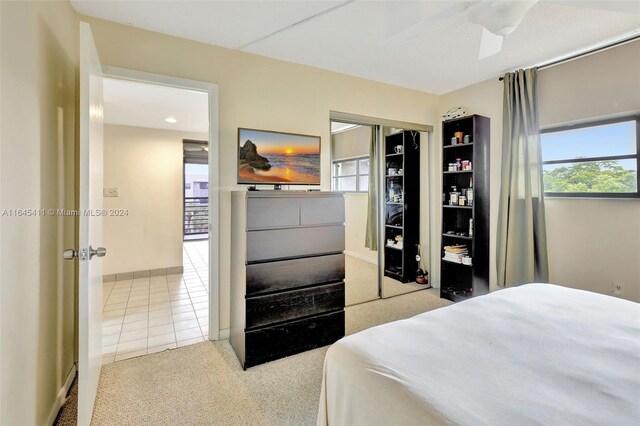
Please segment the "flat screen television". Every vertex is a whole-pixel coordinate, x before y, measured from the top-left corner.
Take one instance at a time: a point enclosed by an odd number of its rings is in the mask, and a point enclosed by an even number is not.
[[[306,185],[320,185],[320,146],[321,138],[316,136],[243,128],[238,128],[238,184]]]

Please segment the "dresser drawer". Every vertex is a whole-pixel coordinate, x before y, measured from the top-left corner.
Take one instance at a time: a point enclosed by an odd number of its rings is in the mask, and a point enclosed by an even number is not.
[[[300,223],[302,226],[309,225],[317,225],[339,223],[345,222],[345,215],[344,198],[333,196],[331,197],[317,197],[300,199]]]
[[[246,356],[244,364],[244,368],[316,348],[331,344],[343,337],[345,332],[345,318],[344,311],[318,316],[246,332]]]
[[[300,225],[300,200],[296,198],[251,198],[247,200],[247,230],[270,228],[291,227]]]
[[[246,325],[247,329],[300,318],[335,311],[344,308],[345,300],[344,282],[325,285],[283,292],[270,295],[258,296],[246,299]]]
[[[333,254],[299,259],[253,264],[246,266],[246,292],[247,296],[257,295],[262,293],[286,290],[291,290],[296,288],[319,284],[343,281],[345,277],[345,261],[344,254]]]
[[[276,259],[292,258],[340,252],[344,251],[344,226],[339,225],[332,226],[254,231],[247,232],[247,262],[252,262]]]

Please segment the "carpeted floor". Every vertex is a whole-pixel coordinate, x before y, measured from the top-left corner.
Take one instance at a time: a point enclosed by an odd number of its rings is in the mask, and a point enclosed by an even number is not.
[[[235,425],[314,425],[318,406],[324,355],[328,346],[268,363],[243,371],[228,341],[215,342],[207,342],[110,364],[103,366],[92,422],[95,425],[144,425],[171,424],[194,425],[214,424]],[[433,290],[425,290],[388,299],[383,299],[346,308],[347,335],[376,325],[408,317],[449,304]],[[75,416],[74,411],[65,407],[61,412],[58,424],[74,424],[67,416]]]
[[[378,298],[378,267],[376,264],[359,259],[349,255],[345,255],[345,301],[347,306],[353,305],[374,300]],[[383,297],[391,297],[416,291],[421,290],[423,286],[413,283],[402,283],[384,275],[383,280]]]

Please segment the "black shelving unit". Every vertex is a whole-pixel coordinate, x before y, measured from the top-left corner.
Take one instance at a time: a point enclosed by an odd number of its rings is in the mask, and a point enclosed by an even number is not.
[[[456,302],[465,300],[471,297],[488,293],[489,289],[489,212],[490,118],[477,115],[444,121],[442,125],[443,149],[443,165],[442,180],[443,184],[442,209],[441,284],[440,291],[441,297]],[[471,265],[444,260],[445,251],[444,246],[465,245],[471,258]],[[473,205],[450,205],[450,194],[454,185],[461,196],[473,183]],[[447,165],[456,163],[456,159],[471,161],[471,170],[462,170],[450,171]],[[453,145],[452,140],[459,131],[469,136],[469,143],[464,144],[464,138]],[[470,220],[473,220],[473,233],[469,236]]]
[[[384,275],[405,283],[414,281],[418,266],[415,258],[419,241],[419,202],[420,182],[419,178],[420,160],[420,132],[402,131],[385,137],[385,192],[384,196],[385,210],[384,253]],[[402,245],[395,244],[399,237],[402,241]],[[393,246],[389,245],[388,240],[393,242]]]

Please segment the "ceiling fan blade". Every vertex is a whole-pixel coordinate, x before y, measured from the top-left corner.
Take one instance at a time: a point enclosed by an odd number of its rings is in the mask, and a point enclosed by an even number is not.
[[[494,34],[483,27],[480,45],[479,56],[479,60],[496,54],[501,51],[504,37],[499,35]]]
[[[631,14],[640,15],[640,3],[636,0],[558,0],[546,0],[549,2],[560,4],[565,6],[585,8],[610,11]]]
[[[467,17],[470,22],[478,24],[495,34],[504,36],[514,31],[521,22],[527,13],[539,0],[522,0],[516,1],[494,0],[480,0],[467,9]]]
[[[448,18],[464,11],[474,2],[470,1],[464,2],[456,2],[449,7],[442,11],[432,15],[424,17],[414,24],[409,26],[385,39],[383,43],[386,44],[391,44],[398,41],[405,41],[414,38],[422,33],[428,23]]]

